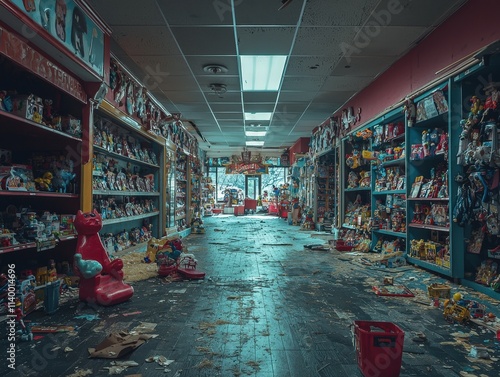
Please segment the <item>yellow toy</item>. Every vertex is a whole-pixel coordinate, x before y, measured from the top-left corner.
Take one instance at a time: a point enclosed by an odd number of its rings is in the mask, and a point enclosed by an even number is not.
[[[37,189],[41,191],[50,191],[52,187],[52,183],[53,175],[51,172],[45,172],[41,178],[37,178],[34,180],[37,185]]]
[[[147,263],[155,263],[156,261],[156,254],[157,254],[159,249],[160,249],[164,246],[167,241],[167,239],[161,240],[154,238],[152,238],[148,243],[146,252],[146,256],[143,260]]]
[[[453,295],[453,299],[446,299],[444,302],[444,308],[443,315],[446,320],[451,322],[455,322],[463,324],[467,323],[470,320],[471,316],[470,312],[468,308],[458,304],[462,302],[462,298],[463,300],[462,294],[457,292]]]

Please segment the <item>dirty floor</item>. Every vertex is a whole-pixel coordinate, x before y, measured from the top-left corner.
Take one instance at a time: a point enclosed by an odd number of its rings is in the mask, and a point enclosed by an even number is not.
[[[238,217],[221,215],[205,218],[206,234],[189,236],[183,241],[198,260],[198,269],[206,272],[205,280],[175,282],[155,277],[132,283],[136,293],[130,301],[113,307],[91,307],[70,297],[52,316],[36,311],[27,318],[42,325],[68,325],[78,327],[74,332],[45,335],[34,342],[18,342],[16,356],[17,370],[10,373],[3,359],[0,365],[0,376],[104,376],[112,373],[112,361],[132,361],[138,364],[121,371],[120,375],[181,377],[198,376],[314,377],[361,377],[356,358],[351,326],[353,321],[368,320],[396,323],[405,333],[402,361],[401,376],[479,377],[500,375],[500,350],[494,334],[478,324],[460,325],[447,323],[443,318],[442,308],[435,308],[425,294],[426,286],[433,282],[447,282],[439,277],[413,267],[400,267],[394,270],[365,265],[336,251],[308,249],[303,245],[324,244],[329,236],[312,231],[302,231],[273,216],[250,216]],[[132,330],[143,322],[157,324],[150,332],[156,335],[122,359],[90,359],[88,349],[97,345],[110,333]],[[416,298],[377,296],[372,289],[374,285],[380,285],[386,276],[393,277],[395,284],[403,284],[416,294]],[[492,313],[499,315],[500,304],[450,283],[454,292],[461,291],[470,299],[482,299]],[[389,377],[385,363],[374,366],[367,377]],[[469,356],[472,346],[486,354],[486,359]],[[4,330],[0,339],[1,350],[8,348]]]

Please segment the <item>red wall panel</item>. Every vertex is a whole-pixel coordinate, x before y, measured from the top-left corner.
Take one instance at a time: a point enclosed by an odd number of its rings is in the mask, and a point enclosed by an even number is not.
[[[429,83],[439,78],[437,72],[487,45],[500,39],[500,28],[496,22],[487,21],[482,17],[473,16],[479,13],[486,12],[486,14],[500,14],[500,1],[484,0],[470,0],[438,27],[438,28],[387,70],[372,83],[347,103],[344,107],[362,108],[362,122],[356,126],[360,126],[376,117],[389,107],[402,100],[409,94],[423,87]],[[340,116],[340,111],[334,115]]]

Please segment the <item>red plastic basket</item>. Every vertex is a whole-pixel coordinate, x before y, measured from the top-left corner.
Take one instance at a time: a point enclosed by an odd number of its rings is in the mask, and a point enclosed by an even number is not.
[[[354,321],[354,336],[358,366],[365,377],[399,377],[401,368],[404,337],[404,331],[394,324],[389,322],[369,321]]]

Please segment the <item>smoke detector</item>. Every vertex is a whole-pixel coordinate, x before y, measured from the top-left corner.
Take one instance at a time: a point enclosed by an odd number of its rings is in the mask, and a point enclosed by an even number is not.
[[[221,84],[213,83],[214,84],[210,84],[209,87],[212,91],[220,97],[227,91],[227,87],[225,84]]]
[[[204,66],[203,69],[205,72],[212,74],[216,74],[227,73],[228,71],[227,67],[226,67],[222,65],[214,64],[211,64]]]

